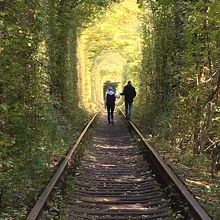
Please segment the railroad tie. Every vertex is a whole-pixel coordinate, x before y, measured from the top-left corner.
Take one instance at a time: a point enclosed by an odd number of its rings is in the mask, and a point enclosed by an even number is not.
[[[172,219],[168,206],[168,202],[163,197],[162,192],[141,152],[137,144],[134,143],[125,122],[118,117],[114,125],[108,126],[106,122],[106,115],[101,114],[94,127],[94,136],[92,146],[87,149],[79,167],[77,169],[77,174],[74,178],[74,191],[69,195],[67,212],[68,219],[80,220],[85,219],[108,220],[119,219]]]

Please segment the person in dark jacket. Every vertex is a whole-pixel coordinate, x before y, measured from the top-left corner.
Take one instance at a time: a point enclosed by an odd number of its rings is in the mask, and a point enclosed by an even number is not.
[[[110,86],[107,91],[105,95],[105,104],[107,108],[108,116],[108,123],[110,126],[110,124],[114,125],[114,115],[115,103],[116,97],[112,87]]]
[[[124,95],[125,97],[125,114],[127,119],[130,120],[131,120],[132,109],[134,97],[136,96],[136,92],[134,87],[132,86],[131,81],[128,81],[127,85],[124,88],[122,93],[120,93],[120,95]]]

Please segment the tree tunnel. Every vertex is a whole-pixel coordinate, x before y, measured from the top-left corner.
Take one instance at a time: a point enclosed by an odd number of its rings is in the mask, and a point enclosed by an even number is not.
[[[117,92],[121,92],[122,88],[126,81],[131,80],[135,86],[139,86],[139,75],[138,68],[140,67],[141,47],[141,38],[142,34],[141,27],[141,21],[139,17],[141,15],[141,11],[137,6],[136,1],[131,0],[127,0],[115,5],[97,20],[90,25],[83,31],[79,37],[78,53],[79,59],[78,67],[80,95],[81,105],[89,109],[93,109],[92,106],[95,107],[103,104],[103,93],[106,87],[106,83],[114,85],[117,85]]]
[[[92,80],[93,87],[92,90],[92,96],[94,101],[98,103],[103,104],[103,88],[107,85],[112,85],[116,89],[114,90],[118,92],[121,90],[123,82],[123,78],[127,64],[126,61],[120,54],[114,53],[110,54],[108,53],[101,57],[100,58],[101,63],[96,63],[96,64],[93,68],[91,73],[93,77]]]
[[[131,80],[137,91],[134,104],[133,120],[144,132],[149,139],[163,152],[168,152],[168,157],[198,169],[202,166],[206,177],[207,164],[211,164],[206,152],[214,148],[219,150],[220,122],[219,92],[220,88],[220,0],[195,0],[191,1],[175,0],[40,0],[36,1],[16,0],[11,1],[0,0],[0,173],[0,198],[4,214],[3,219],[19,219],[27,214],[27,209],[34,200],[54,169],[51,165],[54,159],[59,160],[63,157],[91,116],[103,102],[103,95],[108,85],[112,85],[119,93],[127,82]],[[202,196],[217,191],[207,187]],[[212,157],[213,170],[217,169],[216,157]],[[216,203],[219,209],[219,197]],[[213,155],[219,156],[219,151]],[[210,198],[203,198],[205,202]]]

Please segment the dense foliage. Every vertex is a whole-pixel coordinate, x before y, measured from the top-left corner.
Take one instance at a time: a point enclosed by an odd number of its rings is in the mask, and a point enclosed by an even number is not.
[[[147,132],[151,141],[155,144],[159,142],[159,148],[161,152],[166,152],[165,157],[168,158],[178,164],[179,162],[193,168],[194,175],[200,175],[203,182],[200,188],[197,184],[197,192],[204,206],[209,207],[209,213],[217,219],[219,218],[219,188],[219,184],[212,183],[210,172],[215,175],[219,165],[220,159],[220,109],[219,102],[220,78],[220,2],[216,0],[197,0],[193,1],[171,0],[139,0],[139,4],[145,13],[143,24],[143,52],[142,69],[140,79],[140,92],[137,105],[139,110],[136,113],[138,120]],[[205,178],[207,182],[207,189],[205,189]],[[211,197],[215,195],[215,199]]]
[[[192,147],[194,153],[201,153],[209,146],[219,141],[220,128],[219,124],[220,120],[219,114],[220,112],[218,96],[220,85],[220,68],[219,64],[220,50],[219,27],[220,5],[218,1],[190,1],[186,2],[178,0],[157,1],[142,1],[140,3],[145,10],[146,15],[145,19],[143,57],[141,79],[142,84],[140,98],[146,124],[150,133],[154,133],[160,134],[161,138],[166,138],[173,146],[177,146],[182,149]]]
[[[32,205],[40,191],[48,180],[55,167],[86,122],[85,114],[78,106],[79,101],[77,87],[77,60],[76,56],[77,46],[77,36],[89,20],[109,6],[112,1],[105,1],[51,0],[44,0],[34,1],[16,0],[10,1],[0,0],[0,58],[1,62],[0,73],[0,167],[0,191],[1,213],[0,218],[9,219],[23,219]]]
[[[90,115],[84,111],[94,109],[103,102],[103,86],[109,81],[117,84],[119,92],[127,80],[132,80],[138,93],[135,99],[134,116],[152,140],[160,141],[162,147],[169,146],[169,150],[178,151],[187,162],[192,164],[200,159],[211,164],[213,172],[217,169],[216,164],[219,155],[220,113],[219,101],[220,75],[220,2],[216,0],[196,0],[192,1],[174,0],[138,0],[139,10],[135,0],[125,0],[118,4],[112,4],[118,0],[29,0],[0,0],[0,163],[0,218],[9,219],[23,219],[53,172],[61,159],[84,125]],[[212,164],[208,159],[209,150],[213,150]]]

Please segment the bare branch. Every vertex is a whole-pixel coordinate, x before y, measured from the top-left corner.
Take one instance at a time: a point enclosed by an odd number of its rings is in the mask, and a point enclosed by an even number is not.
[[[215,142],[210,145],[205,149],[204,148],[204,152],[208,151],[209,149],[215,146],[215,145],[220,143],[220,140],[219,140]]]

